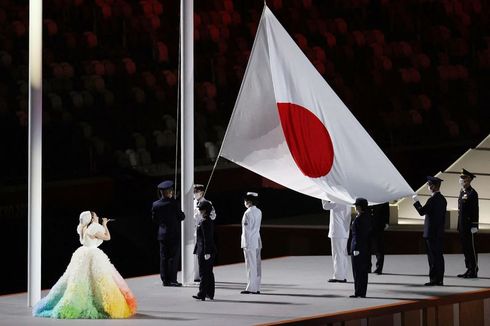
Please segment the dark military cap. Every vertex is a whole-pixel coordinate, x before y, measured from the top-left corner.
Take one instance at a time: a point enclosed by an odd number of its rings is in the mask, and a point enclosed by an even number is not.
[[[474,179],[476,176],[472,173],[463,168],[461,173],[460,177],[468,177],[472,179]]]
[[[354,204],[355,206],[359,206],[365,208],[369,207],[368,206],[368,201],[364,198],[356,198],[356,200]]]
[[[166,180],[164,181],[159,184],[158,184],[157,188],[163,190],[171,188],[174,186],[174,182],[170,180]]]
[[[437,177],[429,176],[427,176],[427,182],[430,183],[434,184],[435,185],[440,185],[443,180]]]
[[[200,184],[195,184],[194,187],[194,193],[198,192],[202,192],[200,191],[204,192],[205,190],[205,189],[204,185]]]

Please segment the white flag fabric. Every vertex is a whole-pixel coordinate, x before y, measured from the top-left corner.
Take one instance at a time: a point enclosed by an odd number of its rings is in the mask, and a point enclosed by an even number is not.
[[[411,188],[389,160],[301,51],[269,9],[265,6],[259,25],[250,58],[235,106],[222,145],[220,155],[252,171],[286,187],[310,196],[352,205],[357,197],[364,197],[371,203],[382,203],[415,194]]]

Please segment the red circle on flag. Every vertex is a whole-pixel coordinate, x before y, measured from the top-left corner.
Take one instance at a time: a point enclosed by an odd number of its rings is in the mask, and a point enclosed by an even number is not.
[[[286,141],[291,154],[296,164],[303,174],[309,177],[316,178],[327,175],[332,168],[334,156],[334,150],[330,135],[324,124],[309,110],[299,105],[291,103],[277,103],[281,124]]]

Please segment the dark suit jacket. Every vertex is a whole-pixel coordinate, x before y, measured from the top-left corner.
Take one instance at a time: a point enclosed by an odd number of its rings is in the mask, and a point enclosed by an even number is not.
[[[351,254],[355,251],[358,251],[362,253],[367,253],[369,250],[369,235],[371,231],[371,223],[369,213],[369,211],[363,213],[355,218],[351,225],[351,244],[350,248]]]
[[[176,199],[170,198],[162,198],[162,199],[155,201],[152,206],[152,219],[154,223],[158,224],[158,231],[157,240],[164,241],[170,243],[178,243],[180,238],[181,228],[181,221],[184,220],[185,216],[181,210]]]
[[[198,226],[196,232],[196,242],[193,253],[198,255],[209,254],[215,253],[216,249],[214,241],[214,222],[209,218],[205,218],[207,219],[202,220]]]
[[[471,187],[467,189],[462,189],[459,196],[458,201],[458,230],[463,231],[469,231],[473,227],[478,227],[479,219],[478,193]]]
[[[382,204],[374,205],[369,208],[371,208],[372,226],[372,231],[373,233],[382,232],[384,229],[386,224],[389,224],[389,203],[384,203]]]
[[[443,236],[444,232],[445,217],[446,213],[447,202],[445,198],[440,192],[436,192],[429,198],[423,207],[418,201],[413,205],[421,216],[425,215],[424,226],[423,238],[439,238]]]

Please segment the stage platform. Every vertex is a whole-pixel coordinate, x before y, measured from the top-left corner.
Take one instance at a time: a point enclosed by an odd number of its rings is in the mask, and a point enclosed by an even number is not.
[[[56,320],[31,317],[31,311],[26,305],[26,293],[0,296],[0,325],[177,325],[244,325],[269,324],[299,318],[308,318],[312,316],[348,311],[406,302],[410,302],[470,292],[490,287],[490,254],[479,254],[480,268],[479,279],[462,279],[455,276],[465,270],[462,255],[445,255],[446,267],[445,286],[429,287],[422,286],[427,280],[428,268],[426,255],[388,255],[385,259],[385,274],[381,275],[370,274],[367,298],[348,298],[353,292],[352,276],[349,272],[348,283],[326,283],[332,272],[331,256],[298,256],[263,260],[262,294],[258,295],[243,295],[239,292],[244,289],[245,272],[243,263],[215,267],[216,289],[215,300],[202,302],[194,300],[191,296],[197,292],[197,286],[177,288],[162,287],[158,275],[153,275],[128,279],[128,283],[138,299],[138,313],[134,318],[127,320]],[[490,325],[490,317],[487,312],[484,325]],[[490,304],[486,298],[485,309]]]

